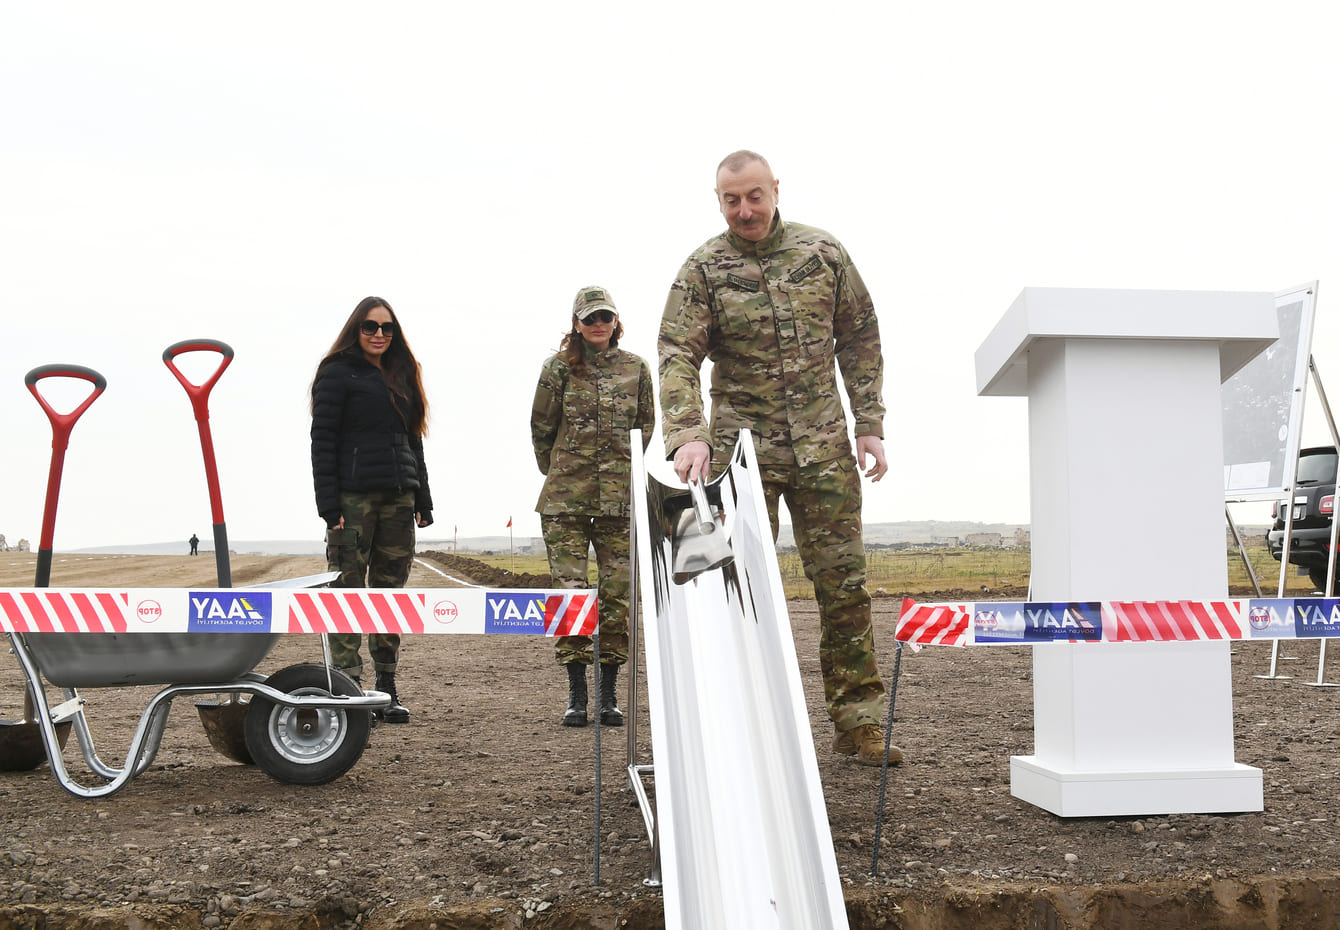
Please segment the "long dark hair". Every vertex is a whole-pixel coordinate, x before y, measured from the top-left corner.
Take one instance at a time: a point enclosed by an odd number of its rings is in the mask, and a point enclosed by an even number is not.
[[[584,339],[578,328],[577,318],[574,314],[570,326],[570,331],[563,336],[559,349],[559,355],[567,364],[570,370],[580,371],[584,366],[583,349]],[[609,343],[610,348],[617,347],[619,338],[623,335],[623,330],[621,318],[616,318],[616,324]]]
[[[407,429],[416,436],[427,435],[428,403],[422,382],[420,366],[410,348],[402,326],[389,302],[379,297],[369,296],[360,301],[346,321],[333,344],[318,366],[312,384],[313,388],[328,365],[337,359],[363,356],[359,341],[359,326],[375,308],[384,308],[390,315],[396,329],[382,358],[382,372],[392,393],[392,403],[405,420]]]

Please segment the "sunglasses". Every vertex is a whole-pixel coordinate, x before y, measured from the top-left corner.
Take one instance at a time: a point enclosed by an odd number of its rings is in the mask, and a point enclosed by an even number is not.
[[[600,309],[584,317],[579,318],[581,323],[586,326],[593,326],[597,320],[602,323],[607,324],[611,323],[616,319],[616,315],[613,311],[606,309]]]
[[[393,322],[386,322],[380,323],[370,319],[366,319],[360,323],[359,330],[362,334],[371,336],[377,333],[379,329],[385,335],[389,337],[394,336],[397,325]]]

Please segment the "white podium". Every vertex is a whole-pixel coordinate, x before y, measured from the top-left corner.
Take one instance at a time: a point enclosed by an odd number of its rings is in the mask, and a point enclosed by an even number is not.
[[[1278,337],[1273,294],[1249,293],[1025,288],[975,354],[979,395],[1028,395],[1033,602],[1224,599],[1227,595],[1220,383]],[[1263,809],[1262,770],[1234,762],[1229,643],[1045,644],[1034,646],[1034,755],[1011,757],[1011,794],[1062,817],[1259,811]]]

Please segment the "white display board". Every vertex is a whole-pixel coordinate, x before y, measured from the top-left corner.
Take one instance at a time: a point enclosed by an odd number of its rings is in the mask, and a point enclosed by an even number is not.
[[[1224,460],[1224,486],[1226,502],[1273,500],[1291,489],[1301,440],[1302,417],[1314,318],[1317,281],[1276,294],[1280,335],[1278,341],[1222,383]]]

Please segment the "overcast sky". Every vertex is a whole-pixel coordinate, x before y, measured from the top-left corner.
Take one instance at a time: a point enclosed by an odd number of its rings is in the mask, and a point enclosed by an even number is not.
[[[0,7],[0,261],[9,305],[0,358],[6,448],[0,458],[0,532],[39,543],[52,428],[22,383],[28,369],[60,361],[102,372],[109,386],[75,427],[65,463],[55,549],[212,536],[204,466],[188,398],[160,360],[164,347],[188,338],[219,338],[237,351],[209,404],[230,539],[320,538],[310,476],[307,392],[314,368],[356,302],[371,293],[390,300],[423,367],[433,415],[426,449],[438,521],[421,539],[503,534],[538,535],[539,476],[529,444],[528,410],[539,368],[566,330],[573,293],[587,283],[608,286],[622,311],[627,347],[655,364],[655,335],[668,286],[687,253],[724,227],[712,190],[716,161],[741,146],[765,153],[780,180],[783,217],[828,229],[846,244],[875,298],[883,336],[890,476],[866,489],[866,520],[1029,521],[1026,400],[976,397],[973,354],[1023,286],[1279,291],[1319,279],[1314,358],[1340,385],[1340,328],[1329,308],[1340,293],[1340,165],[1335,156],[1340,15],[1332,4],[1204,2],[837,3],[149,3],[8,3]],[[1303,441],[1326,439],[1318,405],[1310,403]],[[44,382],[49,397],[83,397],[83,386]],[[659,430],[650,455],[666,478]]]

